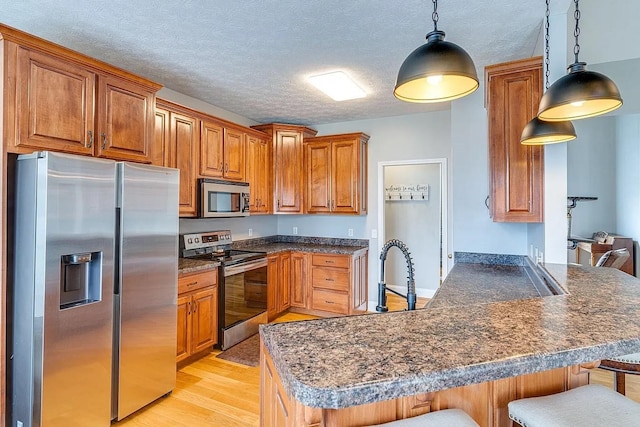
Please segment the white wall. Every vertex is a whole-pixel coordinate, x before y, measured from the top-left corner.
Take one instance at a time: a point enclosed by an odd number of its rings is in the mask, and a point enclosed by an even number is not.
[[[640,239],[640,189],[639,185],[640,181],[640,114],[616,117],[616,170],[615,174],[616,184],[616,213],[617,233],[634,238],[635,254],[636,276],[640,278],[640,249],[637,244]]]
[[[234,240],[242,240],[250,238],[265,237],[277,234],[277,216],[271,215],[256,215],[248,217],[209,219],[180,219],[179,228],[181,234],[219,230],[231,230]],[[249,236],[249,229],[252,229],[252,236]]]
[[[392,185],[425,184],[430,186],[426,199],[419,198],[399,200],[385,200],[384,206],[385,226],[385,240],[397,239],[406,244],[414,261],[416,295],[423,297],[432,297],[439,286],[440,274],[440,237],[441,215],[440,164],[405,165],[388,165],[384,167],[384,184],[386,189]],[[389,286],[397,286],[396,290],[406,294],[407,270],[406,260],[400,250],[391,248],[387,255],[385,266],[385,283]]]
[[[527,224],[507,223],[497,223],[492,221],[484,201],[488,194],[488,140],[487,113],[484,107],[484,89],[482,85],[475,93],[453,102],[451,109],[451,124],[452,164],[450,173],[452,182],[453,218],[452,226],[453,234],[453,244],[451,251],[509,254],[522,255],[526,254]]]

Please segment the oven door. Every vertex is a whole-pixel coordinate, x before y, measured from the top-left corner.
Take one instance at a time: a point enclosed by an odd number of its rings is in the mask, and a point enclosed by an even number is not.
[[[223,270],[224,276],[220,290],[219,320],[221,336],[220,347],[224,350],[257,333],[259,325],[267,322],[267,257],[231,266],[225,266]]]

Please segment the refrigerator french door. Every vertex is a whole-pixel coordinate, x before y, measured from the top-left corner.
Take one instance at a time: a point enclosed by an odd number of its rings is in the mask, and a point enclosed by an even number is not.
[[[109,426],[112,419],[133,411],[172,390],[175,385],[175,330],[177,287],[178,181],[177,170],[48,152],[18,156],[16,171],[13,297],[12,426],[63,427]]]

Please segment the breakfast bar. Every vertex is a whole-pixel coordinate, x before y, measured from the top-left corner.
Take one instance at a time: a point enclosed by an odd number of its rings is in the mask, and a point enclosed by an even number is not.
[[[446,408],[462,408],[482,426],[512,425],[506,411],[507,402],[520,398],[556,393],[588,383],[588,368],[596,366],[598,360],[640,351],[640,280],[618,270],[571,265],[547,264],[536,266],[457,263],[426,308],[413,311],[361,315],[261,326],[262,425],[333,426],[378,424]],[[550,291],[545,295],[532,282],[547,283]]]

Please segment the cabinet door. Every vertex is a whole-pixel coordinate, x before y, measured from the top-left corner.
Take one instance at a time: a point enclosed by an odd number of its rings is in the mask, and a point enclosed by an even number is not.
[[[278,313],[282,313],[290,307],[290,295],[291,273],[291,254],[288,252],[280,255],[279,266],[279,273],[280,275],[278,285]]]
[[[293,307],[307,308],[307,288],[308,284],[307,275],[307,254],[300,252],[293,252],[291,255],[291,273],[290,294],[291,292],[290,305]]]
[[[307,213],[327,213],[331,211],[332,198],[331,189],[331,165],[332,151],[330,141],[324,142],[315,142],[305,144],[306,148],[305,153],[306,185],[306,189],[305,196]]]
[[[154,137],[152,147],[151,163],[158,166],[165,166],[169,164],[170,152],[170,114],[168,110],[156,108],[155,113],[155,122]]]
[[[266,139],[262,138],[259,141],[259,152],[260,166],[257,178],[259,183],[258,186],[260,190],[258,203],[260,213],[272,213],[272,197],[273,195],[271,189],[271,144]]]
[[[197,178],[195,166],[197,164],[198,154],[197,146],[199,141],[198,134],[198,122],[196,118],[185,115],[172,112],[170,123],[170,149],[171,156],[168,166],[180,169],[180,193],[179,197],[180,203],[179,212],[182,217],[192,216],[196,216],[197,212]]]
[[[244,132],[235,129],[225,128],[224,133],[224,176],[226,179],[242,181],[245,179],[245,136]]]
[[[100,157],[105,157],[120,160],[148,163],[152,162],[150,147],[152,143],[155,124],[154,113],[155,109],[155,93],[127,80],[115,76],[99,75],[99,104],[97,110],[99,124],[95,144],[95,154]]]
[[[274,211],[278,213],[302,213],[303,188],[303,157],[302,136],[302,132],[282,131],[277,131],[275,153],[275,190]]]
[[[279,257],[277,254],[268,256],[267,261],[268,261],[267,268],[267,309],[268,319],[271,320],[276,317],[278,312],[277,295],[279,284]]]
[[[354,257],[352,293],[352,304],[350,314],[354,314],[356,312],[363,312],[367,310],[368,271],[368,253],[366,250],[365,252]]]
[[[268,169],[267,144],[266,140],[255,136],[247,135],[245,163],[245,179],[250,185],[250,213],[268,213],[268,208],[269,196],[268,192],[269,184]]]
[[[16,110],[19,125],[15,146],[8,146],[9,151],[26,152],[42,149],[89,155],[93,154],[93,145],[96,140],[94,124],[95,84],[96,77],[94,73],[70,62],[57,59],[46,54],[18,47],[17,58],[17,101]]]
[[[521,133],[528,121],[536,115],[541,94],[542,67],[540,58],[535,58],[487,67],[488,92],[487,107],[489,118],[489,159],[490,181],[490,212],[495,222],[543,222],[543,187],[544,183],[543,168],[544,146],[524,146],[520,144]]]
[[[185,359],[190,355],[191,343],[191,296],[187,295],[188,296],[179,296],[177,300],[177,362]]]
[[[331,211],[335,213],[358,213],[359,181],[359,171],[360,165],[358,153],[359,147],[359,141],[355,139],[348,139],[346,140],[333,140],[331,147]]]
[[[201,137],[200,148],[201,152],[200,159],[200,174],[204,176],[213,177],[222,177],[224,169],[223,131],[222,125],[207,121],[202,121],[201,128]]]
[[[217,341],[217,286],[193,293],[192,301],[192,353],[198,352],[214,345]]]

